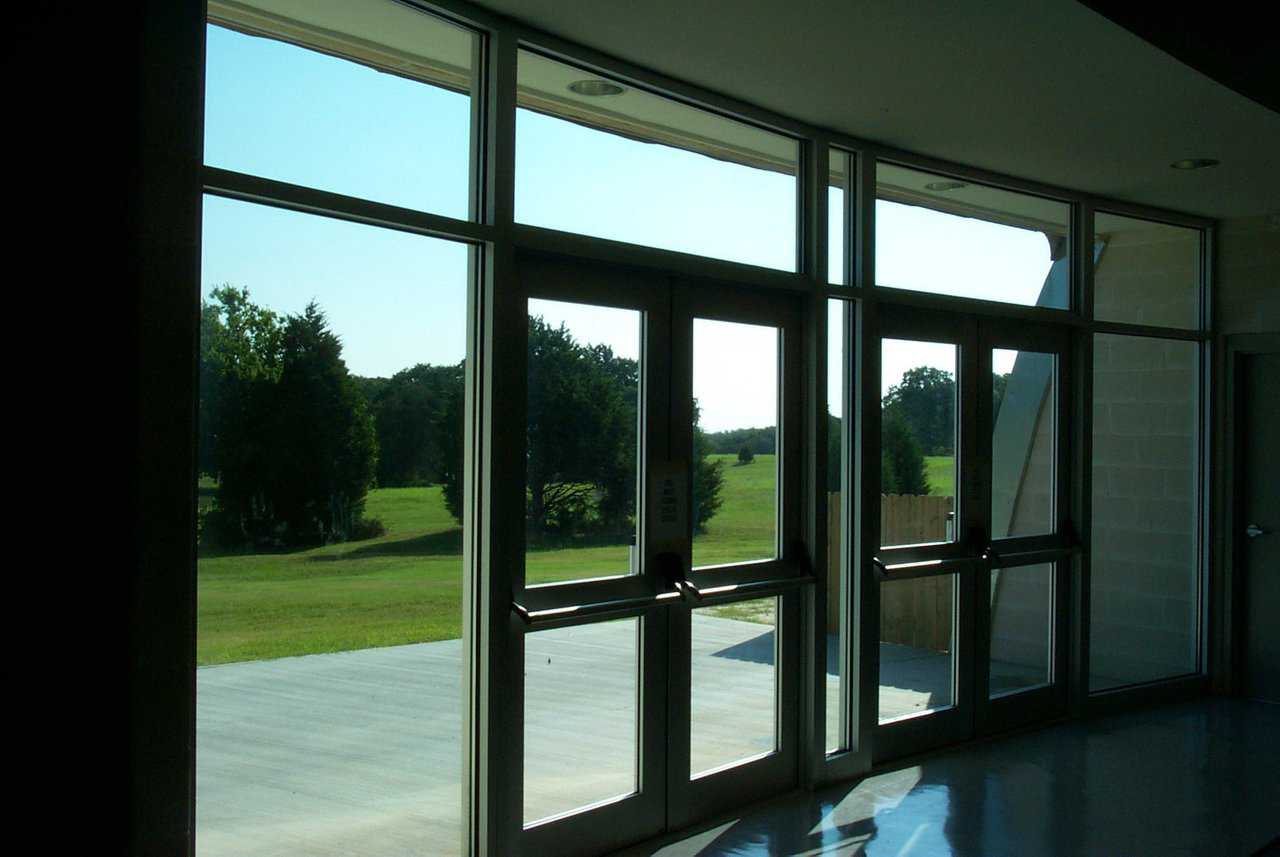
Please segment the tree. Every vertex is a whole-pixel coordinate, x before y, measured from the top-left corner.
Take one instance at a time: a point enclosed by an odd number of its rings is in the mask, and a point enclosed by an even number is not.
[[[221,287],[202,308],[199,468],[218,482],[214,508],[206,517],[202,538],[235,547],[245,543],[312,544],[348,538],[360,515],[377,460],[376,436],[367,405],[341,357],[341,344],[314,303],[300,315],[282,318],[252,303],[247,290]]]
[[[999,415],[1011,373],[993,373],[992,379],[993,383],[993,424]]]
[[[881,494],[928,494],[924,457],[910,430],[896,411],[887,411],[882,417]],[[828,413],[827,447],[828,451],[827,488],[828,492],[836,492],[842,489],[842,468],[844,464],[841,442],[842,420]]]
[[[737,458],[738,463],[743,465],[752,463],[754,460],[754,453],[749,445],[745,444],[738,449]]]
[[[882,463],[881,494],[928,495],[929,489],[925,473],[924,457],[911,429],[897,410],[886,409],[882,414],[881,435]]]
[[[724,475],[722,461],[718,459],[713,460],[709,458],[711,447],[708,435],[699,428],[700,418],[700,408],[695,400],[693,404],[693,453],[692,476],[693,526],[694,532],[704,532],[707,524],[720,508],[723,502],[722,492]]]
[[[301,315],[291,316],[285,322],[280,377],[274,391],[274,451],[266,478],[276,517],[284,527],[283,540],[297,545],[346,540],[363,511],[364,499],[375,478],[378,450],[374,422],[366,402],[341,357],[342,345],[337,335],[330,330],[324,314],[313,301]]]
[[[892,387],[883,398],[884,411],[896,410],[910,428],[926,455],[955,455],[955,381],[951,373],[931,367],[917,367],[907,371],[899,384]]]
[[[448,452],[442,425],[450,397],[463,388],[463,364],[439,366],[420,364],[396,373],[390,378],[356,378],[365,395],[375,422],[379,449],[377,484],[382,487],[400,487],[433,484],[440,481]]]

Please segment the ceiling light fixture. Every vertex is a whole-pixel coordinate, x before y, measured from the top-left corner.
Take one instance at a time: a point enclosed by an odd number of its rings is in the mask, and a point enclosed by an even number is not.
[[[944,180],[927,183],[925,189],[938,192],[955,190],[967,187],[965,182],[950,180]]]
[[[1218,160],[1205,158],[1191,158],[1174,161],[1170,166],[1175,169],[1182,170],[1196,170],[1216,166],[1220,163]]]
[[[596,97],[617,95],[624,92],[624,88],[609,81],[598,79],[585,79],[571,82],[567,88],[576,94],[589,97]]]

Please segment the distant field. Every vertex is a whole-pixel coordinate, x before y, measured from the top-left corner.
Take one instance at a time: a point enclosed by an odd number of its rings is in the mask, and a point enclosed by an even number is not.
[[[383,521],[388,533],[377,539],[294,552],[199,558],[197,662],[204,665],[456,638],[461,635],[461,531],[444,506],[440,487],[377,489],[369,493],[366,513]],[[734,455],[718,455],[724,462],[723,506],[694,544],[694,562],[699,565],[769,557],[773,552],[774,490],[774,455],[757,455],[753,464],[738,466]],[[535,583],[625,573],[629,548],[623,545],[533,552],[527,558],[527,578]],[[769,621],[767,613],[739,609],[735,617]],[[202,503],[214,486],[202,483]]]
[[[955,487],[955,481],[954,456],[925,456],[926,478],[929,485],[929,494],[935,496],[949,496],[954,497]]]

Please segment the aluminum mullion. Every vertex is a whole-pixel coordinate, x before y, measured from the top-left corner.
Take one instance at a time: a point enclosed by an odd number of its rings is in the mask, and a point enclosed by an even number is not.
[[[828,593],[826,589],[828,555],[826,465],[827,410],[826,365],[828,335],[826,305],[821,289],[813,288],[803,311],[803,348],[796,351],[802,366],[804,408],[801,419],[807,452],[802,461],[801,495],[795,499],[804,507],[802,535],[816,583],[800,595],[801,630],[797,646],[804,674],[798,691],[800,781],[810,785],[820,774],[825,747],[826,703],[826,660],[825,629]],[[805,237],[801,270],[810,274],[815,285],[825,284],[828,278],[828,184],[830,153],[825,140],[817,137],[807,147],[800,217]]]
[[[304,213],[325,216],[361,224],[445,239],[473,242],[492,240],[495,236],[493,230],[486,225],[316,189],[206,165],[202,170],[203,192],[221,197],[257,203]]]

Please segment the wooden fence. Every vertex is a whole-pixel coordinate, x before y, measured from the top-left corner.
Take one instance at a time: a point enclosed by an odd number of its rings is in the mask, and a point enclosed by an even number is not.
[[[897,581],[881,587],[880,640],[887,642],[940,651],[949,650],[951,635],[951,607],[953,599],[953,577],[947,575]],[[881,500],[881,542],[887,545],[911,544],[944,540],[948,535],[948,526],[953,500],[949,497],[901,495],[882,495]],[[828,504],[828,528],[829,544],[827,622],[829,632],[838,633],[842,592],[838,559],[840,542],[840,496],[831,493]]]

